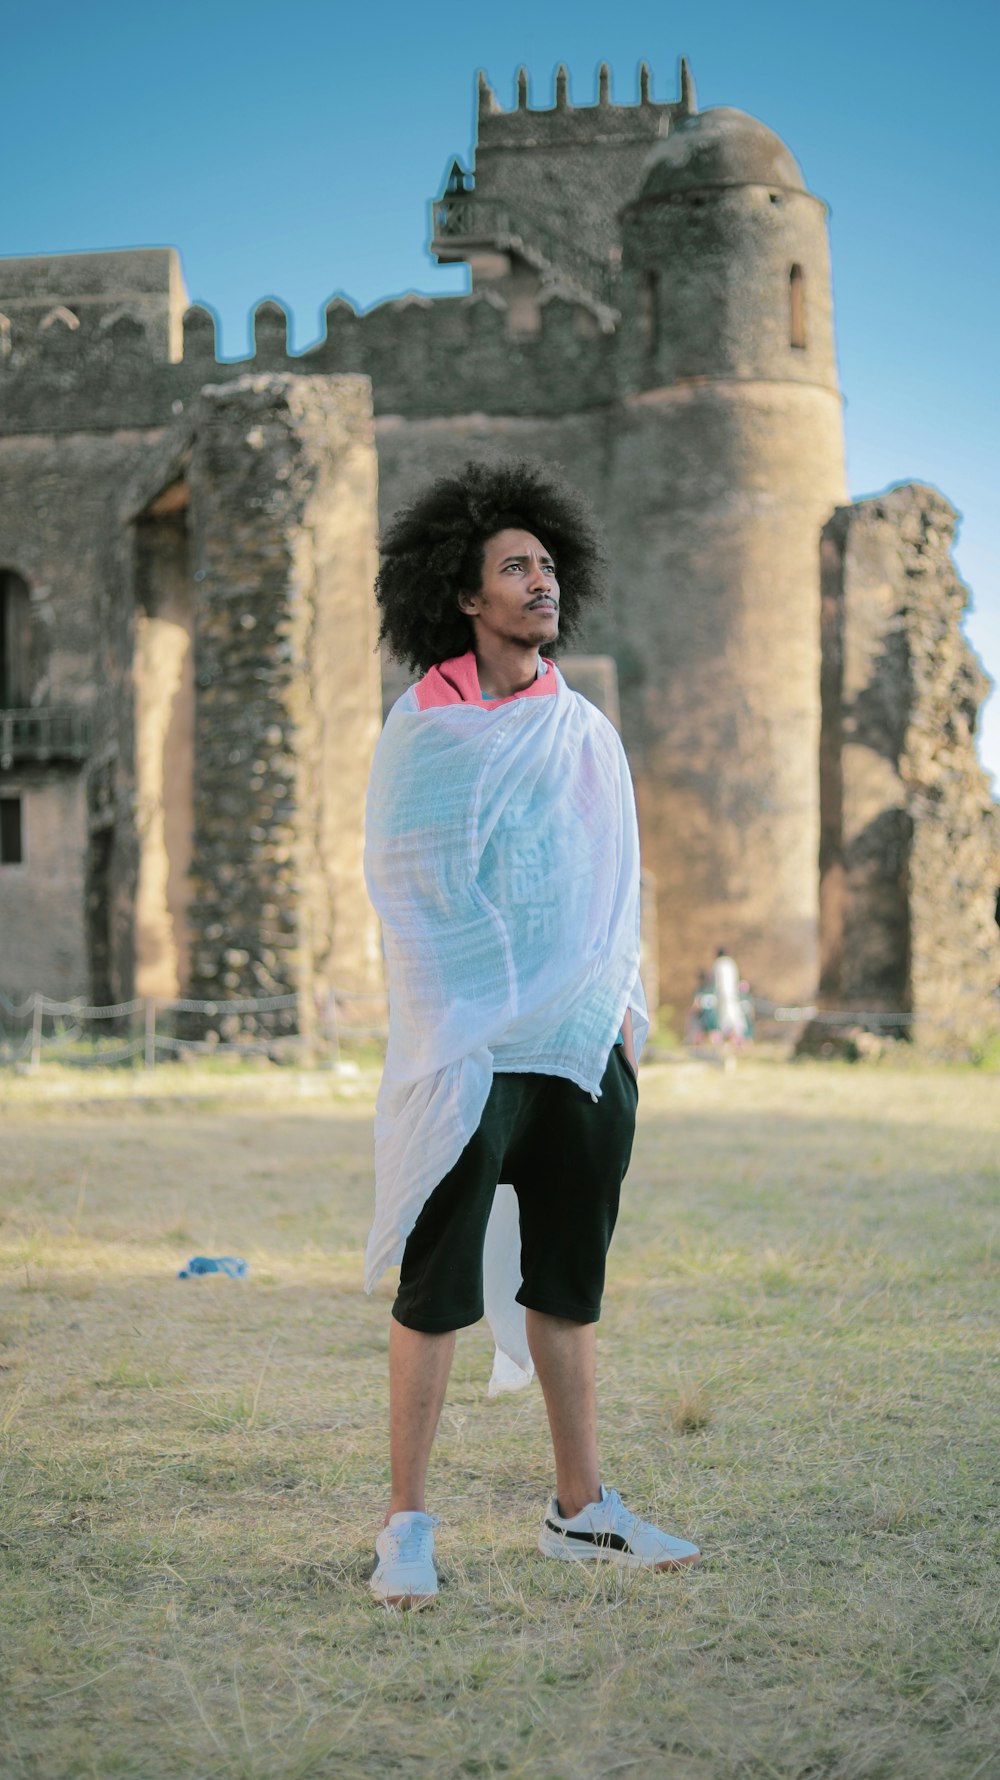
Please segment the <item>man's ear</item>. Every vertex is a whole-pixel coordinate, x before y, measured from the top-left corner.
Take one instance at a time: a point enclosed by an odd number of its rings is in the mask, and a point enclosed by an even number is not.
[[[479,595],[472,593],[460,592],[458,596],[458,605],[461,611],[467,615],[474,615],[477,609]]]

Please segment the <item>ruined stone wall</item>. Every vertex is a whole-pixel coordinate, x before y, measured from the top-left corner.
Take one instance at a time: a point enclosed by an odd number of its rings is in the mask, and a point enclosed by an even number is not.
[[[311,361],[328,371],[359,370],[372,377],[377,415],[400,413],[410,418],[490,412],[528,415],[586,410],[610,398],[616,385],[615,340],[591,305],[556,292],[540,302],[538,334],[514,338],[510,308],[498,292],[486,291],[462,298],[432,299],[410,297],[383,304],[358,317],[343,302],[328,312],[327,341],[297,362],[295,368],[308,372]]]
[[[130,472],[147,435],[118,431],[98,437],[46,435],[0,440],[0,568],[15,570],[27,582],[30,598],[32,681],[30,702],[40,707],[54,704],[89,707],[95,695],[100,669],[96,621],[102,545],[108,502]]]
[[[89,727],[90,740],[85,759],[46,759],[41,755],[18,758],[0,772],[0,791],[24,797],[25,864],[0,870],[0,925],[6,941],[0,951],[0,987],[7,992],[37,989],[53,997],[90,996],[95,991],[87,961],[87,785],[97,762],[118,746],[109,724],[109,701],[103,696],[111,639],[103,618],[104,548],[112,502],[150,435],[117,429],[106,434],[40,434],[0,440],[0,568],[11,568],[27,582],[30,598],[30,705],[40,713],[67,711]]]
[[[21,800],[24,863],[0,865],[0,987],[10,1000],[20,1001],[38,990],[57,1000],[87,994],[89,984],[84,889],[87,841],[86,798],[81,773],[19,763],[0,774],[0,795]]]
[[[819,536],[845,491],[824,208],[796,184],[736,159],[713,186],[638,182],[665,123],[698,134],[689,89],[675,105],[614,106],[604,83],[596,107],[574,108],[561,84],[552,110],[502,110],[481,93],[475,199],[536,212],[608,266],[624,251],[613,306],[540,272],[528,331],[515,275],[458,298],[392,300],[360,316],[341,299],[329,304],[325,339],[293,358],[282,306],[258,305],[250,359],[218,364],[213,316],[190,308],[167,261],[115,254],[0,263],[0,429],[15,477],[0,502],[20,551],[0,556],[32,585],[41,650],[48,558],[63,578],[53,681],[75,700],[102,686],[90,772],[90,903],[110,911],[90,945],[116,995],[138,978],[222,997],[294,991],[304,1024],[333,984],[367,994],[379,975],[376,935],[359,876],[362,799],[375,722],[371,435],[362,379],[373,379],[383,520],[431,478],[483,454],[524,454],[561,467],[592,501],[609,544],[610,599],[572,646],[615,659],[623,735],[637,781],[645,860],[657,878],[660,982],[667,1003],[685,1006],[696,970],[725,942],[764,997],[804,1002],[816,991],[820,848],[824,992],[831,996],[940,1009],[956,972],[979,1007],[992,966],[981,884],[996,884],[992,822],[969,741],[981,684],[956,638],[959,603],[940,518],[915,518],[903,494],[847,512],[825,533],[821,664]],[[138,469],[102,568],[97,561],[111,483],[129,460]],[[759,145],[761,127],[733,112],[717,126]],[[791,266],[801,269],[801,338],[792,338]],[[939,887],[947,872],[959,910],[949,931]],[[392,666],[385,677],[390,699],[409,676]],[[172,583],[162,549],[171,536],[178,547]]]
[[[0,315],[11,328],[0,327],[0,347],[8,350],[33,339],[59,353],[59,343],[85,323],[88,333],[109,336],[123,317],[142,325],[152,358],[163,361],[180,357],[181,321],[187,302],[179,256],[175,248],[146,248],[0,259]]]
[[[246,1028],[311,1031],[334,986],[358,996],[381,989],[379,941],[362,880],[363,798],[380,718],[372,584],[375,570],[375,466],[369,392],[363,380],[260,376],[206,389],[135,477],[121,509],[119,559],[127,567],[131,527],[149,528],[180,479],[188,492],[189,553],[194,589],[193,837],[185,920],[190,936],[189,994],[219,1002],[222,1037]],[[142,850],[160,847],[154,824],[138,828],[138,884],[149,883],[146,922],[166,921],[165,884]],[[220,1004],[235,999],[295,994],[295,1009],[227,1018]],[[155,641],[141,623],[134,646],[147,653]],[[150,718],[162,763],[164,724]],[[137,755],[136,784],[155,771]]]
[[[141,316],[119,309],[111,320],[85,309],[74,326],[58,317],[42,332],[33,314],[13,316],[0,359],[0,437],[152,428],[169,425],[207,382],[226,383],[260,371],[304,376],[359,373],[372,378],[377,413],[454,415],[483,410],[526,414],[587,409],[612,395],[616,382],[615,340],[607,314],[572,293],[553,291],[540,303],[537,335],[513,339],[510,309],[499,293],[488,291],[465,297],[393,299],[360,315],[341,298],[327,306],[325,339],[301,355],[288,352],[288,312],[268,299],[253,312],[253,351],[248,359],[218,363],[215,321],[208,311],[195,307],[184,314],[181,356],[174,363],[161,358]],[[0,259],[0,310],[4,274]]]
[[[0,346],[0,446],[6,466],[0,497],[0,564],[23,576],[31,589],[39,697],[87,705],[94,725],[89,800],[93,837],[71,859],[72,916],[97,962],[93,981],[82,963],[88,946],[76,944],[77,975],[45,990],[118,1000],[136,989],[170,995],[199,982],[189,929],[191,822],[196,776],[207,786],[225,727],[213,723],[209,687],[192,688],[193,641],[208,660],[218,640],[184,612],[180,576],[168,611],[150,591],[138,539],[170,479],[188,478],[192,418],[203,412],[200,389],[240,384],[248,364],[217,365],[213,322],[198,310],[188,315],[184,359],[170,363],[146,316],[129,316],[112,298],[129,296],[131,256],[99,256],[104,299],[45,320],[35,304],[10,301],[11,319]],[[297,751],[255,746],[275,812],[284,810],[283,787],[267,778],[273,763],[296,778],[295,807],[314,810],[312,863],[297,875],[295,928],[315,979],[302,1008],[334,986],[368,996],[381,984],[377,937],[360,874],[364,778],[379,703],[374,642],[374,459],[369,445],[344,447],[334,476],[332,451],[313,438],[297,473],[266,495],[267,468],[256,469],[254,523],[311,480],[331,498],[286,520],[287,572],[299,587],[315,581],[313,645],[328,667],[347,662],[339,722],[298,709]],[[305,360],[288,358],[284,312],[267,303],[258,312],[257,350],[249,365],[281,367],[302,393],[290,398],[288,432],[309,435],[310,416],[331,385],[321,352]],[[267,931],[259,955],[235,939],[221,973],[256,994],[265,980],[288,986],[286,934]],[[86,268],[75,270],[72,290],[58,285],[59,258],[0,271],[0,291],[31,284],[48,298],[79,296]],[[474,300],[454,320],[442,307],[441,352],[430,364],[445,391],[448,352],[467,365],[461,345],[484,305]],[[423,354],[376,320],[372,339],[383,327],[389,397],[394,401]],[[218,807],[202,794],[200,830],[208,838],[215,816],[236,809],[231,787],[221,787]],[[113,518],[114,497],[131,478],[144,493],[121,526]],[[70,908],[51,902],[57,877],[49,871],[39,902],[57,921],[70,920]],[[489,301],[491,364],[503,361],[495,305]],[[236,534],[227,539],[220,505],[217,550],[239,556]],[[265,684],[265,636],[247,676]],[[284,733],[281,715],[256,727],[260,738]],[[271,926],[282,925],[274,898],[260,898]],[[211,471],[224,481],[224,448],[220,440]],[[202,963],[207,929],[226,925],[205,916],[200,925]],[[316,688],[315,709],[330,710],[327,688]],[[262,559],[275,558],[275,539],[262,537]],[[234,464],[246,463],[242,436],[235,435]],[[168,632],[178,646],[168,664],[164,654]],[[555,304],[551,327],[569,306]],[[316,783],[306,784],[306,754]],[[354,509],[357,531],[343,516]]]
[[[913,1035],[931,1050],[961,1051],[1000,1025],[1000,1005],[994,995],[1000,976],[1000,936],[994,919],[1000,872],[1000,819],[974,749],[979,707],[989,684],[960,627],[969,598],[950,557],[957,515],[937,490],[910,483],[838,511],[824,532],[823,969],[823,990],[830,1003],[856,1009],[895,1009],[913,1014]]]

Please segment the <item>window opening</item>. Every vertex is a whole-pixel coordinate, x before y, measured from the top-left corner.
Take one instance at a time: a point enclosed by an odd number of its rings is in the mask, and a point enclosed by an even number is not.
[[[29,669],[29,632],[30,610],[28,588],[22,577],[10,570],[0,570],[0,708],[22,708],[30,704]]]
[[[789,275],[789,303],[790,345],[794,348],[803,350],[806,346],[804,276],[801,265],[793,263]]]
[[[0,797],[0,865],[10,865],[23,863],[22,799],[19,797]]]
[[[654,269],[642,271],[639,292],[639,327],[640,339],[648,355],[655,356],[657,350],[659,337],[659,273]]]

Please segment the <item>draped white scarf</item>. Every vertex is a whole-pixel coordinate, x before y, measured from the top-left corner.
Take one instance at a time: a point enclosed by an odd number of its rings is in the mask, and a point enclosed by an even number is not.
[[[431,1191],[452,1168],[481,1120],[495,1070],[536,1072],[566,1077],[595,1095],[626,1010],[631,1007],[637,1055],[649,1027],[639,975],[639,847],[631,779],[619,737],[610,722],[558,676],[555,695],[513,700],[494,709],[460,703],[420,711],[412,687],[391,710],[375,754],[367,801],[365,867],[370,896],[382,923],[390,1006],[388,1048],[375,1116],[375,1214],[366,1254],[366,1291],[402,1257],[405,1241]],[[513,1298],[521,1283],[517,1203],[512,1187],[498,1187],[484,1250],[485,1309],[498,1350],[489,1394],[528,1383],[532,1375],[523,1311]]]

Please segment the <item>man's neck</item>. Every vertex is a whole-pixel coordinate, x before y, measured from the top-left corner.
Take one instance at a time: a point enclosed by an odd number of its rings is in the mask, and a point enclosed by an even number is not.
[[[485,699],[502,699],[528,689],[538,676],[539,660],[539,648],[491,640],[483,647],[478,641],[475,652],[480,689]]]

